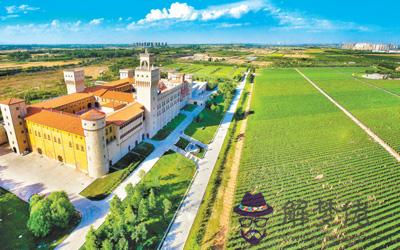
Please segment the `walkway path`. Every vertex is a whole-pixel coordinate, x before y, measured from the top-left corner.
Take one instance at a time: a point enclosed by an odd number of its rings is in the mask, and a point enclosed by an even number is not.
[[[236,92],[232,102],[217,131],[214,140],[209,146],[204,158],[199,161],[199,167],[198,172],[189,190],[165,239],[162,245],[162,249],[183,249],[191,228],[204,195],[210,178],[229,128],[232,119],[235,112],[246,81],[247,75],[246,76],[236,89]]]
[[[82,221],[74,231],[55,249],[79,249],[84,244],[87,231],[93,226],[96,229],[103,223],[108,213],[109,208],[109,204],[115,194],[122,199],[126,198],[125,186],[130,183],[136,185],[140,180],[139,174],[143,169],[146,173],[151,170],[151,169],[163,154],[167,151],[176,143],[179,138],[180,134],[192,121],[201,111],[204,107],[197,107],[194,111],[187,115],[185,119],[167,138],[162,141],[157,141],[147,140],[147,141],[156,145],[155,150],[130,174],[106,199],[99,201],[92,201],[80,196],[72,201],[74,205],[82,214]]]
[[[338,103],[323,90],[300,71],[300,70],[296,69],[297,72],[322,94],[331,102],[347,115],[348,117],[362,129],[375,141],[380,145],[388,152],[398,161],[400,162],[400,155],[392,148],[377,135],[369,128],[360,121],[342,106]]]
[[[187,135],[183,133],[181,136],[183,138],[202,147],[205,149],[208,149],[208,145]]]

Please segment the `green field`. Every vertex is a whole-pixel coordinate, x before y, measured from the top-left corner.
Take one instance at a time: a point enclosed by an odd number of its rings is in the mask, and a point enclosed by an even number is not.
[[[355,124],[315,89],[293,69],[263,70],[256,78],[252,107],[253,114],[249,116],[235,198],[235,204],[239,204],[245,192],[262,192],[268,204],[274,208],[274,213],[270,217],[266,229],[267,236],[255,249],[370,249],[389,247],[397,250],[400,246],[400,217],[399,212],[400,202],[399,163],[379,145],[375,143]],[[240,237],[239,216],[232,212],[232,218],[228,245],[229,249],[248,249],[250,245]],[[296,211],[305,211],[307,220],[302,225],[301,221],[284,220],[284,209],[288,202],[299,202],[306,201],[304,210],[299,207]],[[367,226],[362,226],[358,223],[350,223],[346,225],[346,204],[350,206],[348,220],[355,216],[357,200],[368,203]],[[326,224],[322,219],[323,214],[317,211],[319,199],[325,202],[332,200],[334,210],[331,219]],[[296,219],[301,219],[297,213]]]
[[[387,80],[385,81],[379,81],[371,80],[364,82],[364,80],[357,80],[352,77],[352,72],[360,70],[356,68],[305,68],[300,70],[333,98],[356,117],[360,120],[399,153],[400,151],[400,95],[394,94],[400,90],[400,82]],[[384,91],[384,89],[389,90],[392,94]],[[376,87],[371,86],[372,83]],[[376,88],[377,86],[383,89]]]
[[[200,79],[207,80],[221,78],[233,79],[236,75],[241,74],[247,69],[243,67],[234,66],[218,65],[208,65],[196,63],[173,63],[164,67],[170,69],[174,69],[178,71],[183,73],[192,74],[196,77]]]

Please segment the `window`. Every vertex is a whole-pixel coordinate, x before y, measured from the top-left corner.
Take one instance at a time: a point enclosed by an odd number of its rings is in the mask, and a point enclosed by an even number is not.
[[[84,148],[81,144],[81,150],[83,153],[84,149]]]
[[[76,144],[76,150],[79,150],[79,146],[80,145]]]
[[[72,147],[72,142],[69,142],[69,147],[72,148],[73,146]]]
[[[60,138],[58,138],[58,144],[61,144]]]

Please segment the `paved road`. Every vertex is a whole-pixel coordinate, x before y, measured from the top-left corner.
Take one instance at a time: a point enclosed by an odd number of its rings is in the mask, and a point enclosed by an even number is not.
[[[91,201],[83,197],[81,197],[73,202],[75,207],[82,213],[82,220],[78,227],[55,249],[79,249],[84,244],[87,231],[93,226],[96,229],[103,223],[108,213],[109,208],[109,204],[115,194],[117,195],[122,199],[126,198],[125,187],[129,182],[135,185],[140,181],[139,173],[142,169],[147,173],[153,167],[160,157],[174,145],[178,140],[181,133],[201,111],[204,107],[197,107],[192,113],[184,112],[187,116],[183,122],[163,141],[158,141],[146,140],[155,145],[155,150],[138,166],[136,170],[131,173],[131,175],[126,178],[105,200],[99,201]]]
[[[235,112],[246,81],[247,75],[246,76],[241,84],[238,85],[237,90],[231,105],[223,119],[213,141],[209,146],[204,158],[199,161],[198,172],[184,200],[166,237],[162,246],[162,249],[183,249],[193,223],[205,193],[206,189],[208,183],[217,160],[232,119]]]

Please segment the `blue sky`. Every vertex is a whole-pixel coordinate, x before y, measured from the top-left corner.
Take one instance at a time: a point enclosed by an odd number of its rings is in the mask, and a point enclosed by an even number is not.
[[[171,43],[264,43],[284,44],[358,42],[362,41],[400,43],[400,21],[398,14],[400,2],[392,0],[369,1],[353,0],[318,1],[312,0],[262,0],[232,1],[222,0],[216,1],[204,0],[184,1],[138,0],[113,1],[91,0],[40,0],[26,0],[22,1],[0,0],[0,43],[18,43],[22,44],[39,43],[132,43],[138,41],[165,41]]]

